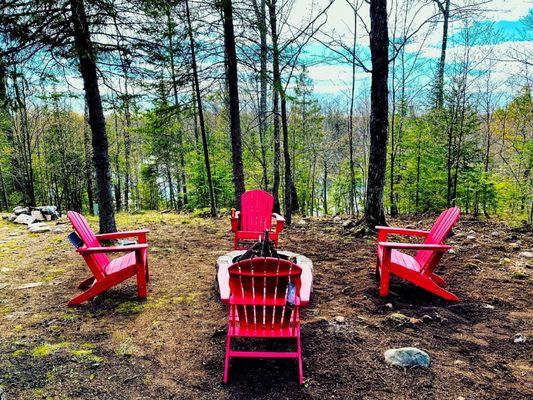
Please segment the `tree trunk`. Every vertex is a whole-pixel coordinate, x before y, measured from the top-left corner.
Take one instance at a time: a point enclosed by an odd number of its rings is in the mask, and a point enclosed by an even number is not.
[[[244,173],[242,157],[242,148],[240,118],[239,102],[238,83],[237,58],[236,52],[234,28],[233,23],[233,9],[231,0],[221,0],[221,4],[223,15],[225,49],[226,51],[226,71],[229,96],[229,107],[232,150],[233,172],[233,181],[235,189],[235,208],[241,209],[241,195],[245,192]]]
[[[7,94],[7,68],[0,57],[0,129],[5,132],[6,140],[9,147],[13,148],[13,134],[9,118],[9,106]],[[7,211],[9,208],[9,203],[7,191],[7,184],[2,175],[2,183],[4,202]],[[12,153],[11,155],[11,168],[16,169],[16,159]],[[6,172],[9,176],[10,171]]]
[[[85,95],[89,112],[89,122],[91,127],[93,151],[93,159],[96,172],[96,180],[99,202],[99,211],[100,233],[106,233],[116,231],[111,188],[111,178],[107,138],[105,126],[105,121],[98,83],[96,63],[96,52],[91,41],[83,0],[70,0],[71,14],[74,36],[75,47],[79,60],[79,65],[84,84]]]
[[[191,59],[191,65],[193,73],[195,96],[198,109],[198,116],[202,141],[204,160],[207,177],[210,200],[210,211],[212,217],[216,216],[216,207],[214,189],[211,172],[207,138],[201,97],[199,83],[195,49],[195,44],[194,42],[188,0],[185,0],[187,22],[188,24],[188,34],[190,43]]]
[[[128,77],[126,72],[125,81],[125,102],[124,106],[125,112],[125,126],[123,127],[124,145],[124,165],[125,171],[124,194],[124,207],[127,212],[130,208],[129,202],[129,198],[131,183],[131,177],[130,173],[131,165],[130,157],[131,153],[131,141],[129,129],[130,129],[131,125],[130,100],[128,90]]]
[[[386,0],[370,0],[370,18],[371,24],[370,45],[372,65],[370,134],[370,148],[367,186],[365,208],[365,223],[369,229],[373,229],[377,225],[385,224],[385,219],[383,203],[383,196],[385,181],[387,149],[388,109],[388,44],[387,9]]]
[[[447,48],[448,32],[450,9],[450,0],[435,0],[443,17],[443,32],[441,44],[441,52],[439,61],[438,66],[436,84],[436,106],[438,109],[442,109],[444,101],[444,74],[446,55]]]
[[[263,175],[262,180],[263,188],[268,191],[268,176],[266,154],[266,143],[267,122],[266,118],[267,110],[267,88],[268,84],[267,67],[267,55],[268,51],[267,38],[266,13],[265,8],[266,4],[266,0],[260,0],[260,4],[258,4],[257,0],[253,0],[254,9],[256,14],[260,36],[260,72],[259,76],[260,80],[259,120],[259,134],[261,154],[262,159],[261,159]]]
[[[35,206],[36,202],[34,184],[34,173],[33,168],[31,135],[28,120],[28,116],[26,104],[25,85],[24,77],[22,76],[21,88],[17,80],[18,73],[13,70],[13,84],[18,111],[20,112],[20,120],[22,132],[21,154],[22,158],[22,168],[23,177],[22,177],[25,199],[28,205]]]
[[[88,111],[87,106],[85,106],[84,123],[83,135],[84,137],[84,145],[85,167],[85,173],[86,187],[88,199],[88,203],[89,211],[90,215],[94,215],[94,203],[93,184],[92,169],[91,160],[90,137],[88,127]]]
[[[180,172],[178,176],[178,185],[181,189],[182,194],[182,198],[178,199],[178,207],[188,204],[187,188],[185,170],[184,144],[183,143],[183,133],[181,127],[177,133],[179,152],[179,156]],[[174,54],[175,54],[173,40],[173,32],[170,9],[171,8],[167,8],[167,23],[169,42],[169,49],[171,68],[171,72],[172,86],[174,98],[174,105],[178,110],[179,106],[178,93],[178,85],[177,81]]]
[[[357,26],[358,16],[354,14],[354,29],[352,53],[352,80],[351,85],[350,108],[348,132],[349,138],[349,160],[350,176],[349,205],[349,212],[352,216],[355,214],[356,190],[355,170],[353,142],[354,131],[353,128],[354,123],[353,119],[354,113],[355,87],[356,56],[357,34]]]
[[[327,186],[328,178],[327,173],[328,175],[327,162],[325,158],[323,164],[324,168],[323,195],[323,201],[324,215],[328,215],[327,193]]]

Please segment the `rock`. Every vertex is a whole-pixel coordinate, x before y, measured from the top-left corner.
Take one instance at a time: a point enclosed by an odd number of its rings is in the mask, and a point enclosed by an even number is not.
[[[15,287],[15,289],[25,289],[32,288],[36,287],[41,286],[45,283],[43,282],[30,282],[32,283],[28,283]]]
[[[35,221],[44,221],[45,219],[45,218],[40,210],[32,210],[31,212],[31,216],[33,217]]]
[[[301,220],[298,220],[297,224],[301,226],[304,226],[308,223],[303,219],[299,219]]]
[[[335,318],[334,319],[336,323],[343,324],[345,323],[345,318],[346,317],[338,315],[340,316],[335,316]]]
[[[515,343],[522,343],[526,342],[526,336],[520,333],[518,333],[514,336],[513,341]]]
[[[62,228],[58,227],[54,229],[53,232],[57,234],[63,233],[65,231]]]
[[[519,253],[520,258],[521,257],[530,259],[533,258],[533,252],[527,251]]]
[[[491,234],[492,237],[498,237],[500,236],[500,232],[495,230],[496,231],[492,231]]]
[[[55,206],[40,206],[39,209],[43,215],[44,215],[47,220],[54,220],[59,218],[59,214],[57,211],[57,207]],[[49,215],[50,219],[46,218],[47,215],[48,217]]]
[[[466,238],[466,240],[471,242],[475,240],[476,238],[476,236],[474,235],[468,235]]]
[[[495,308],[495,306],[488,304],[484,304],[483,303],[482,308],[487,309],[489,309],[494,310]]]
[[[14,223],[20,224],[24,224],[29,225],[33,223],[35,221],[33,217],[29,215],[25,214],[19,214],[15,220],[14,219]]]
[[[15,220],[17,217],[17,215],[13,213],[11,214],[7,217],[7,220],[10,222],[16,221]]]
[[[399,312],[396,312],[391,314],[387,317],[391,320],[399,322],[405,322],[409,320],[409,317]]]
[[[451,249],[447,251],[449,252],[447,253],[452,254],[457,254],[456,250],[452,249]]]
[[[0,290],[4,289],[4,288],[8,287],[8,285],[3,283],[1,284],[0,285]]]
[[[462,396],[458,396],[457,399],[458,400],[464,400],[466,399]]]
[[[44,223],[40,222],[42,223],[36,223],[29,225],[29,227],[28,228],[31,233],[41,233],[50,231],[51,229],[49,226]]]
[[[457,359],[455,360],[454,361],[454,365],[462,365],[467,364],[464,361]]]
[[[333,222],[338,223],[340,223],[342,220],[343,219],[339,216],[337,215],[333,218]]]
[[[470,230],[468,233],[468,235],[475,235],[476,232],[474,230]]]
[[[410,367],[419,366],[427,368],[430,364],[430,359],[429,355],[425,352],[417,348],[413,347],[403,347],[405,348],[391,349],[385,351],[384,355],[386,363],[393,365],[403,367]]]
[[[13,213],[18,216],[18,215],[25,214],[29,214],[29,209],[26,207],[18,206],[13,209]]]
[[[386,307],[390,309],[394,308],[393,307],[392,303],[386,303],[385,306]]]
[[[414,229],[417,227],[413,224],[409,224],[404,227],[407,229]]]

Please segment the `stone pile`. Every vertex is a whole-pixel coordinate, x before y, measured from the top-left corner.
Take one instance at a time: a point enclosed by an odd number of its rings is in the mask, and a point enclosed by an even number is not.
[[[16,224],[26,225],[31,233],[36,233],[47,232],[51,230],[50,226],[47,225],[46,222],[56,220],[60,217],[56,206],[25,207],[21,206],[17,206],[13,210],[11,214],[5,217],[7,220]]]

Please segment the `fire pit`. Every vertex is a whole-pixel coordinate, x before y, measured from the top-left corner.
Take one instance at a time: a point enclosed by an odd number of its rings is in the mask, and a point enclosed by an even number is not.
[[[281,258],[286,258],[294,262],[300,267],[302,268],[301,280],[302,284],[300,291],[300,297],[302,305],[305,305],[309,303],[312,290],[313,272],[313,265],[310,259],[300,254],[289,251],[276,251]],[[222,302],[228,302],[230,293],[228,268],[241,256],[247,251],[243,250],[234,250],[223,255],[218,258],[216,263],[218,288]]]

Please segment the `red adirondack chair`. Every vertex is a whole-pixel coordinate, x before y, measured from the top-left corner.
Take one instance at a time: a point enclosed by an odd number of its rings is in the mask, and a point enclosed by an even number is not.
[[[228,327],[224,372],[224,383],[228,382],[229,363],[232,358],[293,358],[298,360],[298,375],[300,384],[303,384],[303,367],[300,334],[300,306],[301,268],[290,261],[276,258],[269,258],[258,257],[238,262],[229,267],[230,281],[230,289]],[[231,349],[231,340],[236,337],[259,338],[290,338],[296,340],[296,351],[283,352],[275,351],[239,351]]]
[[[241,245],[241,241],[255,242],[263,235],[265,230],[268,230],[270,239],[274,241],[276,248],[278,245],[279,235],[283,228],[285,220],[281,215],[272,212],[273,210],[274,200],[273,196],[266,192],[261,190],[251,190],[245,192],[241,197],[241,211],[236,211],[232,208],[231,219],[231,228],[235,235],[234,240],[234,247],[236,250],[248,248],[245,246]],[[275,230],[272,230],[272,220],[273,216],[276,220],[276,225]]]
[[[86,219],[80,214],[73,211],[68,211],[67,216],[76,232],[84,243],[77,250],[83,257],[93,275],[80,283],[78,288],[87,290],[68,301],[68,306],[77,306],[132,276],[137,276],[138,298],[146,298],[147,294],[146,283],[149,279],[147,255],[148,247],[146,235],[150,231],[146,229],[134,231],[119,232],[95,235],[91,229]],[[106,240],[137,237],[138,245],[102,247],[99,240]],[[127,254],[111,260],[107,257],[107,253],[120,252]]]
[[[442,243],[459,219],[460,215],[460,208],[454,207],[442,212],[434,224],[430,231],[377,226],[378,234],[377,259],[376,271],[380,278],[379,294],[383,297],[388,296],[390,274],[396,275],[413,283],[418,286],[447,300],[454,301],[459,301],[458,297],[443,288],[445,281],[434,272],[441,258],[452,247]],[[416,244],[388,242],[386,237],[390,234],[426,237],[422,244]],[[408,250],[418,250],[416,257],[400,252],[401,249]]]

